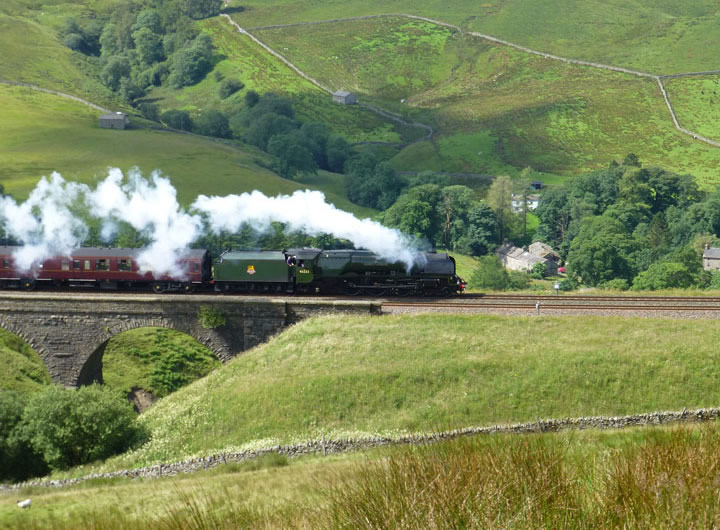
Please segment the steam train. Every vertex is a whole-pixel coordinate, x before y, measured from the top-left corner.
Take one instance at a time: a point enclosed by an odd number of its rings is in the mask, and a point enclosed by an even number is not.
[[[0,246],[0,289],[15,288],[30,290],[43,286],[111,289],[148,288],[157,293],[170,292],[190,293],[198,289],[213,290],[217,292],[338,294],[376,296],[403,296],[416,295],[449,296],[464,292],[465,282],[456,275],[455,259],[445,253],[426,253],[424,263],[414,265],[409,271],[403,262],[388,260],[366,250],[324,250],[312,248],[287,249],[279,251],[225,251],[213,262],[207,249],[185,249],[177,258],[178,275],[162,274],[155,275],[152,270],[140,267],[138,257],[142,249],[78,248],[68,256],[57,256],[46,259],[28,271],[19,270],[13,257],[19,247]]]

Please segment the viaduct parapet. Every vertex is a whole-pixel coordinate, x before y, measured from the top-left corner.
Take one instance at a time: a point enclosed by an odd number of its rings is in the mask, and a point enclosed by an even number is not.
[[[362,301],[341,301],[306,299],[252,298],[235,296],[185,295],[140,295],[136,296],[74,293],[66,294],[4,294],[0,295],[0,327],[19,336],[35,349],[48,369],[54,383],[74,387],[102,381],[102,359],[107,342],[114,335],[132,329],[144,327],[159,327],[172,329],[188,334],[209,348],[223,362],[263,342],[282,329],[307,317],[332,313],[355,314],[378,314],[382,311],[379,303]],[[200,310],[221,316],[225,323],[212,329],[203,327]]]

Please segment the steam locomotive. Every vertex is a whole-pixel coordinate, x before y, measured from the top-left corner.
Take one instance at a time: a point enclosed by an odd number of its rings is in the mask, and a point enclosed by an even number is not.
[[[225,251],[213,262],[207,249],[187,249],[181,252],[177,260],[178,275],[154,274],[152,270],[138,266],[139,249],[78,248],[68,256],[57,256],[46,259],[28,271],[21,271],[12,256],[18,247],[0,246],[0,289],[15,288],[30,290],[40,286],[71,287],[89,287],[106,289],[148,288],[157,293],[170,292],[190,293],[200,288],[220,292],[339,294],[377,296],[399,296],[420,295],[449,296],[464,292],[465,283],[456,273],[455,259],[444,253],[425,253],[424,262],[415,264],[408,270],[404,263],[386,259],[366,250],[324,250],[312,248],[289,249],[273,251]]]

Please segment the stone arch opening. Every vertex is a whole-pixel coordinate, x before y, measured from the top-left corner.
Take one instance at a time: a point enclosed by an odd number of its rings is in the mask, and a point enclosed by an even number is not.
[[[78,381],[78,385],[87,384],[97,381],[123,392],[130,397],[135,397],[136,408],[143,409],[139,402],[144,396],[149,400],[166,395],[208,373],[221,364],[216,354],[190,334],[169,326],[138,326],[115,334],[96,348],[85,363]]]
[[[43,386],[52,384],[52,380],[49,369],[41,356],[33,347],[30,340],[21,330],[13,329],[0,320],[0,360],[4,365],[3,373],[0,377],[0,389],[24,392],[36,390]]]

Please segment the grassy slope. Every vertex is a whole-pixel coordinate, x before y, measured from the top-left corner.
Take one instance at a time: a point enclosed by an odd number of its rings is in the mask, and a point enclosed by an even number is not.
[[[576,416],[712,406],[720,401],[717,342],[719,332],[712,321],[604,318],[513,318],[490,316],[418,315],[375,318],[328,317],[306,321],[157,404],[142,417],[153,432],[153,441],[137,451],[111,461],[106,467],[135,466],[246,445],[266,445],[327,435],[436,430],[509,421],[528,421],[536,418]]]
[[[707,187],[718,182],[719,151],[675,132],[657,86],[649,80],[542,59],[471,37],[461,37],[437,25],[399,18],[388,18],[266,30],[257,33],[268,43],[285,53],[313,76],[334,87],[347,86],[396,109],[401,98],[405,98],[420,118],[435,124],[441,136],[434,147],[425,143],[411,146],[394,158],[395,167],[406,169],[430,169],[459,172],[513,172],[528,165],[547,172],[575,172],[600,167],[630,151],[637,153],[645,163],[696,174]]]
[[[720,76],[708,76],[706,77],[693,77],[670,79],[665,81],[666,89],[675,109],[680,124],[690,130],[708,138],[720,141]]]
[[[491,2],[455,0],[450,10],[445,0],[327,0],[319,3],[309,0],[232,0],[231,5],[241,5],[247,9],[235,17],[242,26],[248,27],[377,14],[406,13],[420,15],[459,25],[465,29],[486,33],[555,54],[646,70],[661,74],[716,68],[716,57],[720,48],[720,35],[717,31],[720,9],[714,0],[700,0],[689,3],[680,3],[669,0],[617,0],[582,2],[575,0],[498,0]]]
[[[41,177],[57,170],[69,179],[90,183],[106,175],[107,167],[119,167],[125,170],[138,166],[146,176],[156,169],[170,177],[177,188],[181,202],[188,204],[199,194],[220,194],[239,193],[256,189],[270,195],[291,193],[299,189],[323,187],[329,200],[339,207],[363,216],[371,215],[373,211],[353,205],[343,196],[342,175],[325,174],[309,179],[307,183],[289,181],[256,164],[255,160],[266,160],[266,155],[246,146],[235,148],[202,137],[145,130],[116,131],[100,129],[97,125],[97,112],[83,105],[59,97],[36,92],[24,88],[0,86],[0,104],[5,110],[0,126],[0,165],[3,169],[0,180],[8,192],[20,198],[25,197]]]
[[[0,62],[0,80],[19,81],[69,93],[91,100],[100,105],[115,108],[124,108],[123,104],[92,75],[93,67],[90,60],[79,54],[75,54],[61,44],[57,32],[66,17],[86,14],[89,6],[102,6],[112,4],[110,0],[42,1],[32,2],[25,0],[4,0],[0,6],[0,48],[3,58]]]
[[[32,392],[39,389],[44,385],[50,384],[50,374],[43,364],[37,353],[18,337],[0,328],[0,359],[4,368],[0,373],[0,390],[11,390],[21,392]]]
[[[187,380],[194,380],[205,375],[220,365],[220,361],[215,358],[214,354],[191,337],[177,331],[158,328],[140,328],[123,333],[112,338],[107,345],[103,357],[103,379],[105,384],[126,394],[136,387],[145,390],[156,396],[161,396],[167,393],[167,388],[163,383],[164,379],[156,379],[153,375],[160,376],[172,371],[187,377]],[[163,360],[171,357],[176,361],[169,365],[163,365]]]
[[[492,520],[478,527],[553,527],[584,528],[646,527],[650,528],[709,527],[707,518],[717,515],[716,470],[709,462],[717,449],[717,425],[691,428],[651,427],[610,432],[582,431],[523,436],[498,435],[416,448],[389,448],[357,454],[289,459],[276,454],[240,464],[232,463],[208,471],[151,480],[96,479],[66,488],[26,487],[19,491],[0,492],[0,524],[5,528],[96,528],[111,529],[162,527],[179,528],[334,528],[342,525],[332,519],[331,505],[346,511],[363,496],[355,489],[360,482],[365,485],[391,462],[405,484],[389,488],[374,498],[375,514],[397,522],[401,518],[387,512],[386,500],[402,501],[412,519],[420,503],[433,499],[439,515],[460,517],[456,511],[442,510],[453,501],[469,500],[476,521],[482,519],[482,503],[497,508]],[[540,524],[533,517],[539,507],[553,513],[561,524]],[[31,497],[33,502],[32,510],[17,510],[16,499]],[[562,495],[557,495],[558,471],[564,486]],[[471,467],[481,454],[486,457],[481,466]],[[420,465],[407,466],[408,456]],[[420,473],[433,465],[436,472]],[[437,527],[468,526],[447,523]],[[407,498],[416,500],[408,507]]]
[[[401,142],[412,132],[359,107],[345,107],[332,103],[330,96],[308,81],[299,76],[288,67],[245,36],[236,31],[224,18],[215,18],[201,22],[202,29],[212,36],[214,44],[221,59],[205,79],[196,85],[180,90],[164,87],[157,88],[148,93],[148,98],[164,108],[181,108],[193,113],[204,109],[215,108],[232,113],[244,108],[243,94],[252,89],[260,93],[271,92],[282,93],[292,98],[298,117],[306,121],[323,121],[336,133],[341,134],[351,141],[378,141]],[[215,76],[215,72],[221,73],[223,77],[239,79],[245,84],[245,89],[224,100],[220,99],[218,92],[220,83]]]

